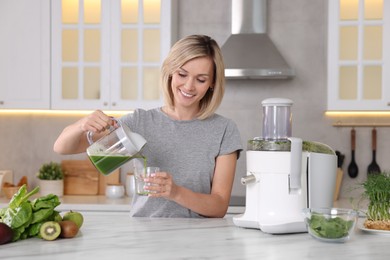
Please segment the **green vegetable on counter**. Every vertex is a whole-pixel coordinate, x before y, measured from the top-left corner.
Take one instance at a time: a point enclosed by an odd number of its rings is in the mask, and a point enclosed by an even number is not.
[[[353,226],[353,221],[348,221],[343,219],[339,217],[330,218],[320,215],[313,213],[309,222],[309,227],[312,233],[322,238],[333,239],[342,238],[347,236],[349,229]]]
[[[9,203],[8,207],[0,209],[0,221],[9,226],[14,232],[12,241],[15,241],[28,238],[30,237],[39,236],[39,230],[41,225],[47,221],[54,220],[59,217],[59,212],[55,211],[55,207],[59,205],[60,201],[57,195],[50,194],[42,197],[37,198],[31,202],[29,198],[39,191],[39,187],[37,187],[28,193],[26,185],[23,185],[12,198]]]

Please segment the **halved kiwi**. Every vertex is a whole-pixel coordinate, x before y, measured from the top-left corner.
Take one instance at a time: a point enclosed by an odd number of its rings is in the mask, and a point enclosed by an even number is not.
[[[43,223],[40,228],[40,235],[43,239],[48,240],[55,240],[60,235],[61,231],[61,227],[59,223],[55,221],[50,221]]]

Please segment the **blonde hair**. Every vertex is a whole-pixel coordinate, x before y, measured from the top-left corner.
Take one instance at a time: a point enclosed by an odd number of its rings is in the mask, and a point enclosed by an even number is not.
[[[164,100],[167,106],[174,108],[174,98],[171,86],[173,72],[174,73],[187,62],[193,59],[203,57],[208,57],[213,61],[214,69],[213,82],[209,89],[201,100],[200,103],[200,110],[197,119],[205,119],[214,114],[221,102],[224,94],[225,85],[224,68],[225,68],[221,51],[219,46],[214,39],[204,35],[190,35],[180,40],[174,44],[169,53],[162,66],[161,80],[161,84]]]

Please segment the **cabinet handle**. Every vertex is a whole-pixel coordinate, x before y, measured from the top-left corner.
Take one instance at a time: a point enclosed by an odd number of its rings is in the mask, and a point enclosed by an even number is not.
[[[0,101],[0,105],[4,105],[4,101]]]
[[[103,105],[106,106],[109,104],[106,102],[104,102]]]
[[[389,103],[388,101],[387,106],[390,106],[390,102]]]
[[[114,102],[113,101],[112,106],[116,106],[116,102]]]

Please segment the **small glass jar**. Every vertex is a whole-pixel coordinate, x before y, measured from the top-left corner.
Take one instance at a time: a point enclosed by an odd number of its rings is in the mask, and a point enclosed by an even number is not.
[[[105,192],[106,197],[112,199],[116,199],[121,198],[123,197],[125,193],[125,189],[123,185],[121,184],[107,184]]]

